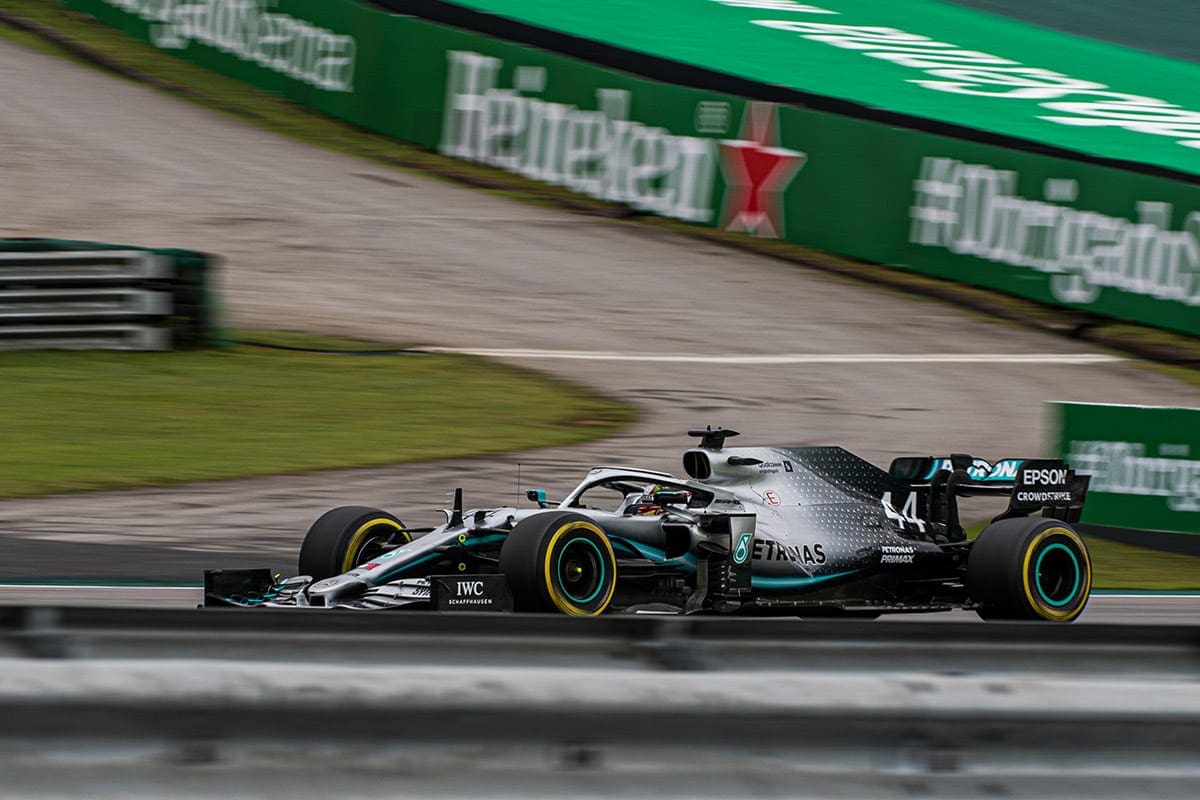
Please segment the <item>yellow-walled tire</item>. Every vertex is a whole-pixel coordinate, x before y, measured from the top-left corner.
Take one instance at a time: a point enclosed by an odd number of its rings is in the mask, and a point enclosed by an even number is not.
[[[382,553],[411,541],[411,537],[400,520],[389,513],[370,507],[351,506],[334,508],[317,519],[307,532],[299,553],[299,574],[312,576],[315,581],[347,572]]]
[[[500,570],[506,577],[517,611],[556,612],[574,616],[597,616],[611,605],[617,578],[616,560],[611,544],[601,528],[585,516],[571,512],[547,512],[520,521],[507,536],[500,553]]]
[[[1016,518],[1003,520],[988,526],[974,542],[968,557],[966,588],[971,599],[979,604],[978,615],[986,619],[1041,620],[1057,622],[1071,622],[1082,613],[1088,601],[1092,579],[1091,560],[1082,538],[1069,524],[1058,520],[1041,518]]]

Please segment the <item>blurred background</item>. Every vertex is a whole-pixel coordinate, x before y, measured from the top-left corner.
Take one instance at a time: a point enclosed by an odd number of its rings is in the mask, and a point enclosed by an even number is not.
[[[290,575],[305,528],[329,507],[351,503],[390,509],[415,526],[434,523],[458,486],[468,507],[521,503],[529,485],[561,497],[593,464],[629,464],[679,473],[688,428],[719,425],[743,432],[738,444],[841,445],[884,467],[896,456],[1063,457],[1094,478],[1081,526],[1094,560],[1096,596],[1083,624],[1194,625],[1200,579],[1200,91],[1193,3],[1078,2],[695,0],[585,4],[538,0],[230,0],[6,0],[0,4],[0,231],[0,601],[171,609],[195,605],[204,568],[265,566]],[[991,778],[974,783],[914,784],[909,794],[1040,790]],[[1195,766],[1181,756],[1155,786],[1166,796],[1193,792]],[[244,675],[226,674],[188,702],[219,706],[238,694]],[[554,757],[592,777],[588,793],[608,791],[586,747]],[[214,764],[223,756],[206,745],[174,751],[167,763]],[[795,688],[853,698],[864,687]],[[870,795],[902,790],[890,777],[868,785]],[[977,532],[995,510],[982,506],[969,521]],[[1018,692],[1051,691],[1024,674]],[[199,779],[179,789],[204,794],[216,784]],[[532,780],[521,792],[565,792]],[[919,757],[922,777],[946,762]],[[700,781],[667,792],[700,796]],[[1093,731],[1098,754],[1115,741]],[[270,795],[235,782],[233,794]],[[26,777],[30,797],[50,789]]]

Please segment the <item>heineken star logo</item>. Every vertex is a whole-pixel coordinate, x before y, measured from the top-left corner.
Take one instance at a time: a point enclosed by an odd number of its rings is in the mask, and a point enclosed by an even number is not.
[[[727,185],[719,226],[726,230],[741,231],[764,237],[778,238],[784,236],[783,192],[806,163],[808,156],[802,152],[779,147],[778,123],[775,103],[749,102],[744,114],[738,139],[720,141],[721,166]]]

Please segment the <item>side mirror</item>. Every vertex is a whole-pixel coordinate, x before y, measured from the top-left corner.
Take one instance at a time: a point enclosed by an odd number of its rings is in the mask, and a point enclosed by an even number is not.
[[[543,489],[528,489],[526,492],[526,498],[531,501],[536,502],[539,508],[548,508],[550,505],[547,499],[547,492]]]

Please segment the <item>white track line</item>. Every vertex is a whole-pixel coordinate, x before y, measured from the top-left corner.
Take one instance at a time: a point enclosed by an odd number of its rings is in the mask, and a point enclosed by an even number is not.
[[[717,355],[674,353],[627,353],[596,351],[476,348],[452,348],[431,347],[422,349],[428,352],[462,354],[496,358],[555,359],[571,360],[747,365],[820,364],[1015,364],[1088,365],[1114,363],[1125,360],[1118,356],[1094,353],[973,354],[969,353],[919,354],[837,354]]]

